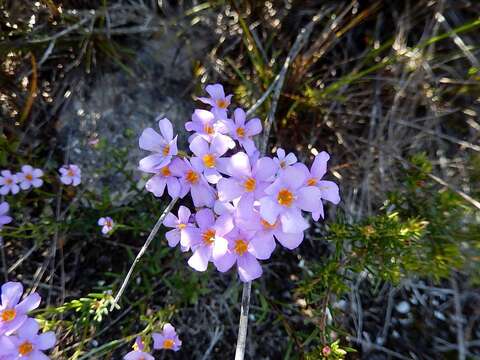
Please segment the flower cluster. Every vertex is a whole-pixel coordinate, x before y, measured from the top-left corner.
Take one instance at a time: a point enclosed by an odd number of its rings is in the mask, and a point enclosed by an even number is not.
[[[40,328],[38,323],[35,319],[28,317],[28,313],[38,307],[41,301],[40,297],[37,293],[33,293],[27,296],[20,302],[24,290],[22,284],[17,282],[7,282],[1,288],[0,319],[0,360],[13,360],[20,359],[30,360],[49,359],[43,352],[43,351],[53,348],[56,342],[55,334],[52,331],[38,334]]]
[[[40,169],[36,169],[29,165],[23,165],[20,172],[14,174],[9,170],[2,170],[0,178],[0,195],[6,195],[10,193],[14,195],[18,193],[20,189],[24,190],[28,190],[32,187],[37,188],[41,187],[43,184],[43,180],[40,178],[43,177],[43,171]]]
[[[181,348],[182,343],[177,334],[174,327],[170,324],[166,323],[163,328],[161,333],[153,333],[152,336],[154,343],[152,348],[158,350],[161,349],[177,351]],[[124,356],[124,360],[154,360],[154,357],[152,355],[145,351],[145,347],[141,338],[137,337],[135,342],[133,346],[133,350]]]
[[[289,250],[299,246],[309,225],[303,214],[309,212],[315,221],[324,216],[322,199],[336,204],[340,201],[338,185],[322,179],[326,172],[329,155],[325,152],[318,153],[310,168],[297,161],[296,156],[279,148],[273,158],[260,155],[252,138],[261,132],[263,126],[258,118],[248,119],[244,110],[239,107],[229,114],[228,109],[233,95],[226,95],[220,84],[206,86],[206,91],[211,96],[198,99],[211,106],[210,110],[196,109],[184,128],[192,133],[189,139],[190,156],[177,150],[177,140],[171,122],[165,118],[158,120],[160,133],[151,128],[145,129],[139,138],[139,147],[152,153],[140,161],[139,169],[153,175],[146,184],[146,189],[160,198],[166,190],[172,198],[184,198],[189,192],[196,210],[194,215],[186,206],[180,206],[177,216],[168,213],[163,224],[172,229],[166,234],[169,245],[173,247],[180,243],[181,250],[193,252],[187,263],[197,271],[205,271],[211,261],[219,272],[225,272],[236,265],[240,279],[246,283],[263,275],[259,260],[269,259],[276,246],[276,241]]]

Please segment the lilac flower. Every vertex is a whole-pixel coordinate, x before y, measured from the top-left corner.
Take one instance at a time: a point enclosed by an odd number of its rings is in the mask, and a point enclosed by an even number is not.
[[[32,360],[43,360],[49,358],[41,351],[44,351],[53,348],[56,342],[55,334],[51,331],[40,334],[38,334],[39,329],[39,325],[37,321],[29,317],[16,332],[18,335],[11,338],[15,348],[13,354],[14,355],[13,359]]]
[[[43,182],[41,178],[43,175],[43,171],[40,169],[35,169],[29,165],[24,165],[21,169],[22,171],[16,174],[17,178],[20,183],[21,190],[26,190],[33,186],[33,187],[37,188],[42,186]]]
[[[282,230],[287,233],[299,233],[308,228],[308,223],[301,214],[301,210],[310,211],[317,211],[321,196],[321,192],[317,187],[304,185],[305,179],[305,174],[300,170],[294,167],[287,167],[280,175],[278,179],[271,185],[264,190],[267,196],[260,198],[260,213],[263,219],[272,224],[276,223],[278,216],[282,226]]]
[[[187,251],[190,249],[195,231],[196,229],[193,223],[190,222],[191,213],[189,209],[184,206],[180,206],[178,212],[178,218],[171,213],[167,214],[164,220],[163,225],[174,229],[167,232],[166,235],[167,240],[170,247],[175,247],[179,243],[180,243],[182,251]]]
[[[208,263],[213,257],[223,255],[227,250],[227,240],[223,237],[232,230],[234,226],[232,217],[228,214],[224,214],[215,219],[215,216],[212,210],[205,208],[196,213],[195,218],[199,228],[199,230],[194,238],[191,246],[193,254],[188,261],[188,264],[194,269],[198,271],[204,271],[207,269]]]
[[[262,127],[260,119],[254,118],[246,122],[246,114],[244,110],[240,108],[236,108],[234,114],[233,121],[228,119],[223,121],[223,122],[228,130],[229,135],[235,140],[237,140],[244,149],[249,154],[253,153],[256,149],[255,145],[252,139],[252,137],[258,134],[262,131]]]
[[[204,103],[212,106],[211,110],[215,115],[218,119],[227,119],[227,109],[231,101],[232,95],[225,96],[225,93],[222,84],[214,84],[212,85],[207,85],[206,88],[207,93],[210,95],[210,98],[203,97],[197,98]]]
[[[8,282],[2,285],[1,290],[0,319],[0,335],[3,334],[9,335],[19,328],[24,323],[27,318],[27,313],[32,310],[37,308],[39,306],[41,299],[37,293],[29,294],[24,300],[19,303],[21,297],[23,292],[23,287],[21,283],[17,282]]]
[[[194,164],[195,168],[200,169],[209,183],[216,184],[222,177],[219,172],[225,172],[225,167],[228,160],[225,158],[220,157],[225,154],[231,146],[232,139],[224,136],[215,136],[210,144],[206,140],[201,137],[194,138],[190,144],[190,149],[195,156],[190,159],[191,163]]]
[[[257,199],[264,195],[264,190],[270,183],[277,170],[271,158],[266,157],[260,158],[255,162],[252,168],[249,157],[244,152],[239,152],[231,157],[226,169],[231,178],[224,178],[220,179],[217,185],[219,200],[223,202],[232,200],[245,196]]]
[[[124,360],[154,360],[154,357],[150,354],[146,352],[144,352],[144,345],[141,339],[141,337],[137,337],[134,345],[133,346],[134,350],[128,353],[124,356]]]
[[[246,282],[259,278],[262,274],[262,269],[255,255],[257,253],[262,253],[264,249],[260,248],[255,249],[252,245],[252,240],[255,232],[246,232],[236,228],[225,236],[228,242],[227,251],[222,254],[214,254],[213,261],[218,271],[223,272],[227,271],[236,263],[239,276],[240,276],[241,281]]]
[[[102,228],[101,232],[105,235],[109,233],[113,230],[114,224],[112,218],[108,217],[102,217],[98,219],[98,225],[101,226],[102,226]]]
[[[0,203],[0,230],[2,226],[11,222],[12,220],[12,218],[11,217],[7,215],[9,211],[9,205],[7,202],[4,202]]]
[[[250,243],[252,247],[252,254],[257,258],[262,260],[269,259],[276,246],[275,239],[283,246],[291,250],[297,248],[303,240],[304,236],[304,232],[292,233],[287,233],[283,231],[280,221],[278,219],[271,224],[262,218],[256,206],[250,201],[242,200],[237,206],[235,214],[235,222],[237,226],[243,230],[256,232]]]
[[[65,165],[60,168],[59,171],[61,175],[60,179],[63,184],[76,186],[80,184],[81,182],[81,170],[77,165],[71,164],[69,165]]]
[[[200,109],[196,109],[192,115],[192,121],[187,122],[185,125],[185,129],[188,131],[194,131],[195,133],[189,137],[188,141],[192,142],[195,137],[201,137],[207,141],[212,142],[213,138],[217,136],[225,139],[223,140],[227,143],[229,138],[221,133],[224,131],[222,123],[218,122],[215,117],[213,113],[209,111]],[[230,147],[233,148],[234,144],[232,140]]]
[[[327,152],[321,151],[315,158],[310,170],[303,164],[294,164],[297,168],[304,172],[305,176],[305,185],[317,187],[321,193],[321,198],[336,204],[340,203],[339,189],[337,184],[331,181],[321,180],[327,171],[327,164],[330,156]],[[321,201],[316,205],[318,205],[316,210],[312,212],[312,217],[316,222],[320,217],[324,218],[324,211],[322,202]]]
[[[281,148],[278,148],[276,152],[277,156],[277,157],[273,158],[274,161],[278,168],[279,172],[281,172],[288,167],[296,163],[297,163],[297,159],[295,155],[293,153],[289,153],[288,155],[285,154],[285,150]]]
[[[12,337],[0,335],[0,360],[10,360],[15,359],[13,354],[15,351],[15,346],[12,340]]]
[[[17,175],[13,174],[12,174],[10,170],[2,170],[0,173],[1,173],[0,180],[0,195],[6,195],[10,192],[14,195],[18,193],[20,189],[18,185],[17,186],[18,180]]]
[[[161,333],[153,333],[152,336],[154,342],[153,349],[163,349],[176,351],[180,350],[182,343],[178,336],[174,327],[170,323],[166,323],[163,328]]]
[[[158,170],[154,176],[148,180],[145,186],[148,191],[153,193],[157,197],[163,196],[166,186],[169,195],[174,198],[179,196],[181,187],[178,179],[172,174],[171,169],[172,164],[176,162],[181,162],[182,160],[178,158],[174,158],[171,163],[165,166]]]
[[[158,125],[160,129],[161,135],[151,128],[148,128],[143,131],[139,139],[139,147],[154,153],[142,159],[139,163],[139,170],[147,172],[156,173],[171,162],[172,156],[176,155],[178,151],[177,148],[177,136],[174,137],[172,123],[166,118],[158,120]]]
[[[170,169],[175,176],[178,176],[181,188],[180,195],[182,198],[190,191],[194,205],[197,207],[208,206],[213,206],[215,198],[215,193],[201,173],[201,169],[197,168],[195,164],[191,164],[187,159],[171,164]]]

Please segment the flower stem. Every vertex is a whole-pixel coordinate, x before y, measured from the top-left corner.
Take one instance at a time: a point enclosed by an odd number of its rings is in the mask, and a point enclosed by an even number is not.
[[[236,348],[235,356],[235,360],[243,360],[244,358],[246,342],[246,338],[248,325],[248,317],[250,301],[251,286],[251,282],[247,282],[243,284],[242,298],[241,305],[241,312],[240,317],[238,334]]]
[[[110,308],[110,312],[114,309],[123,293],[133,272],[136,265],[139,261],[154,238],[163,222],[165,217],[171,210],[179,198],[173,198],[160,216],[149,235],[145,243],[137,255],[126,276]]]

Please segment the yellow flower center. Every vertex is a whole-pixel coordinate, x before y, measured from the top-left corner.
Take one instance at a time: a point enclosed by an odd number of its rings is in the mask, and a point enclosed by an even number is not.
[[[11,185],[13,182],[14,181],[10,178],[7,178],[6,177],[5,182],[7,185]]]
[[[168,144],[164,146],[162,152],[163,156],[167,156],[169,154],[170,150],[170,146]]]
[[[202,233],[202,238],[205,245],[211,245],[214,243],[215,235],[215,230],[211,229],[209,229]]]
[[[209,124],[205,124],[204,127],[204,132],[209,135],[215,134],[214,133],[214,131],[213,126],[212,126]]]
[[[107,219],[106,222],[106,226],[108,227],[112,227],[112,221],[109,219]]]
[[[245,129],[243,127],[239,127],[236,129],[236,133],[239,138],[243,138],[245,135]]]
[[[181,230],[185,229],[187,226],[187,225],[183,223],[179,223],[181,224],[178,224],[178,229]]]
[[[287,164],[286,163],[283,159],[281,162],[280,160],[280,167],[283,169],[285,169]]]
[[[237,239],[235,243],[234,250],[237,254],[241,256],[242,255],[246,252],[248,248],[248,244],[245,240],[241,239]]]
[[[27,180],[32,181],[33,179],[33,175],[31,174],[26,174],[25,177]]]
[[[7,309],[2,312],[1,317],[2,321],[7,322],[12,321],[16,316],[16,311],[13,309]]]
[[[163,348],[166,349],[172,349],[174,345],[174,341],[171,339],[165,339],[163,343]]]
[[[71,169],[69,169],[67,173],[68,176],[70,177],[74,177],[74,175],[75,175],[73,170]]]
[[[216,103],[218,107],[222,109],[226,109],[227,108],[229,104],[228,103],[225,99],[220,99],[216,100]]]
[[[197,183],[199,179],[199,174],[192,170],[189,170],[186,175],[186,181],[190,183],[191,184],[195,184]]]
[[[312,177],[313,178],[308,179],[306,183],[307,183],[308,186],[315,186],[317,183],[318,182],[316,178]]]
[[[171,176],[171,173],[168,166],[164,166],[166,167],[161,168],[160,172],[163,177],[167,177]]]
[[[244,187],[247,192],[251,192],[255,190],[256,186],[256,180],[254,178],[250,177],[244,182]]]
[[[216,159],[214,155],[210,154],[207,154],[203,156],[202,159],[204,166],[208,168],[212,168],[214,167],[216,163]]]
[[[278,203],[283,206],[288,207],[291,205],[294,200],[294,197],[292,193],[288,189],[284,188],[285,189],[281,189],[278,193],[277,198]]]
[[[27,355],[33,351],[33,346],[30,342],[26,341],[25,340],[18,348],[18,352],[23,356]]]
[[[262,225],[264,229],[269,230],[275,229],[277,225],[276,221],[274,224],[270,224],[270,223],[262,219],[261,220],[261,225]]]

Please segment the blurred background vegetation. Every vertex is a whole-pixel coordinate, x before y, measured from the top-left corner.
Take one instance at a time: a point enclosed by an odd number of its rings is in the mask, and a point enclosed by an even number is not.
[[[313,0],[231,1],[101,0],[2,0],[0,15],[0,106],[0,168],[16,171],[27,163],[46,170],[44,187],[7,197],[15,221],[2,229],[2,274],[40,292],[47,305],[35,313],[45,326],[56,330],[59,340],[52,359],[118,359],[128,351],[136,334],[148,334],[169,319],[175,324],[184,343],[182,351],[161,358],[194,359],[233,359],[241,286],[234,274],[196,273],[187,267],[184,254],[168,248],[162,233],[157,237],[138,267],[119,308],[110,314],[107,309],[138,249],[166,204],[143,190],[145,181],[135,167],[140,156],[136,141],[143,128],[152,125],[157,114],[169,117],[181,133],[206,83],[220,82],[234,95],[234,104],[250,109],[266,92],[270,95],[253,113],[263,119],[274,118],[269,140],[269,152],[280,146],[295,153],[306,163],[322,150],[331,153],[330,177],[340,184],[342,200],[338,207],[328,206],[325,222],[313,223],[302,246],[294,252],[279,250],[264,266],[264,277],[254,282],[247,350],[247,359],[471,359],[480,357],[480,144],[479,2],[474,0],[360,1]],[[64,163],[80,164],[84,183],[77,188],[60,187],[55,172]],[[111,216],[118,225],[110,238],[102,237],[96,224],[100,216]]]

